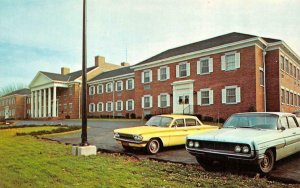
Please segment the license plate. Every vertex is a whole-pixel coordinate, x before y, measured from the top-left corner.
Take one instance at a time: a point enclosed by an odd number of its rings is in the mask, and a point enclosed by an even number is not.
[[[122,142],[122,145],[125,146],[129,146],[129,143],[127,142]]]

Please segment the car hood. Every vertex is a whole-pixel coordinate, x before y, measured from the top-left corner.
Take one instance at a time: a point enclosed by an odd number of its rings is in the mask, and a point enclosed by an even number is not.
[[[256,142],[256,144],[258,144],[274,137],[277,131],[277,130],[258,129],[244,128],[223,128],[218,130],[209,132],[202,134],[197,134],[188,136],[187,139],[203,140],[208,141],[222,142],[239,143],[252,144],[250,143]]]
[[[165,129],[167,129],[162,127],[148,126],[139,126],[137,127],[123,128],[114,130],[115,133],[130,134],[134,135],[138,135],[150,133],[161,131]]]

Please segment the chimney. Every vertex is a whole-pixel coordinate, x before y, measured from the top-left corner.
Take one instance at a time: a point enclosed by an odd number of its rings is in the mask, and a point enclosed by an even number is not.
[[[124,67],[131,65],[127,62],[121,62],[121,66]]]
[[[61,75],[65,75],[70,73],[70,68],[65,67],[61,67]]]
[[[105,57],[101,56],[96,56],[95,59],[95,66],[99,67],[100,66],[105,64]]]

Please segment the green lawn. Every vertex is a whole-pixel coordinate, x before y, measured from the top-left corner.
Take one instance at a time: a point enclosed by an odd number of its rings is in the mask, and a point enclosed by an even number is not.
[[[0,187],[23,187],[106,187],[203,187],[293,187],[293,185],[288,185],[275,182],[271,182],[264,179],[218,173],[210,173],[202,171],[196,166],[185,166],[176,164],[162,163],[146,160],[139,161],[129,157],[109,154],[98,154],[97,156],[83,157],[85,156],[77,157],[71,155],[71,146],[64,145],[37,139],[31,136],[16,136],[16,132],[28,132],[42,130],[51,130],[55,127],[33,127],[29,128],[6,129],[0,130]]]

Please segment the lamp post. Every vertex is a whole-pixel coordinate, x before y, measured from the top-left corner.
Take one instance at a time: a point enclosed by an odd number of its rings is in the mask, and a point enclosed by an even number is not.
[[[82,53],[82,107],[82,131],[81,138],[82,140],[80,145],[83,146],[88,146],[89,144],[87,140],[87,94],[86,69],[86,59],[87,61],[86,52],[86,0],[83,0],[83,34]]]

